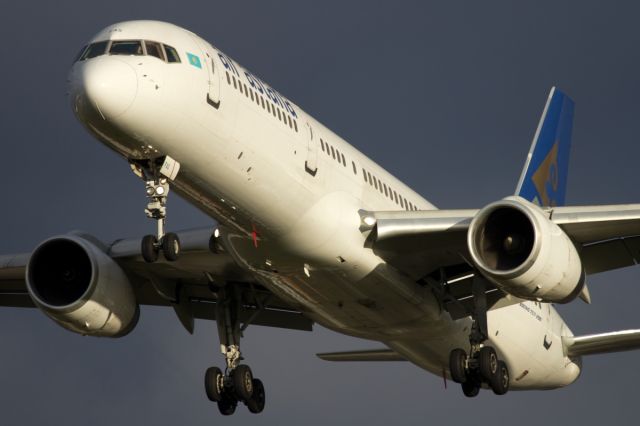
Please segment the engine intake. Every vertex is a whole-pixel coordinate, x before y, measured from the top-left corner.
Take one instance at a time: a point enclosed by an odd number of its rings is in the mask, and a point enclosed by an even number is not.
[[[558,303],[565,303],[575,298],[584,287],[584,274],[580,258],[574,245],[561,228],[551,221],[541,208],[519,197],[508,197],[479,211],[472,221],[468,231],[468,247],[474,264],[485,276],[503,290],[520,298]]]
[[[26,272],[27,288],[35,304],[48,316],[66,329],[85,335],[119,337],[127,334],[135,327],[139,314],[139,309],[131,286],[126,276],[119,266],[95,243],[88,238],[75,235],[67,235],[49,239],[39,245],[31,255]]]

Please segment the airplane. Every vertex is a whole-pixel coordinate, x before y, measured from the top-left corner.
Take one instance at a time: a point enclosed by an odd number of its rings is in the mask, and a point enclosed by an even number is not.
[[[100,31],[81,49],[69,72],[69,100],[73,113],[91,135],[125,159],[144,185],[147,216],[156,222],[154,234],[105,243],[86,233],[74,232],[47,238],[29,253],[0,256],[0,306],[36,308],[64,328],[81,335],[117,338],[132,332],[138,322],[141,305],[170,306],[185,329],[192,333],[196,319],[216,320],[224,368],[210,367],[205,371],[205,393],[223,415],[232,415],[241,402],[253,413],[263,412],[266,400],[265,386],[244,362],[240,339],[249,325],[311,331],[314,323],[340,333],[379,342],[378,349],[317,354],[327,361],[409,361],[424,370],[459,384],[467,397],[475,397],[483,388],[501,396],[511,390],[553,389],[569,385],[580,376],[583,356],[640,348],[640,329],[575,336],[553,306],[579,299],[589,303],[588,275],[633,265],[640,260],[640,205],[565,206],[574,105],[572,99],[555,87],[550,92],[514,194],[480,208],[440,210],[226,54],[192,32],[167,22],[131,21],[113,24]],[[167,199],[172,190],[216,221],[216,226],[167,233]]]

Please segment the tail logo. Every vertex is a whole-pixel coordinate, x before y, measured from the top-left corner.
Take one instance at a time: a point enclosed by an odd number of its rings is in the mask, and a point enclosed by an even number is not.
[[[546,206],[553,206],[557,205],[557,200],[559,185],[558,150],[559,140],[556,140],[550,151],[534,173],[532,177],[533,182],[538,194],[537,198],[541,205]]]

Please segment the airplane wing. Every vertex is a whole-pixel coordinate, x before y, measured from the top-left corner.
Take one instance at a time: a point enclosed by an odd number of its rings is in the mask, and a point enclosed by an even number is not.
[[[242,306],[239,318],[244,323],[300,330],[311,330],[312,322],[259,284],[250,273],[239,267],[230,255],[223,251],[214,254],[209,248],[210,228],[205,228],[178,232],[181,243],[181,256],[176,262],[159,261],[153,264],[146,263],[140,254],[140,238],[118,240],[104,247],[105,251],[122,269],[132,283],[137,301],[140,305],[172,306],[187,331],[193,332],[193,319],[215,320],[216,293],[211,289],[222,282],[240,289]],[[26,288],[25,270],[31,254],[0,256],[0,306],[21,307],[35,307]],[[83,238],[92,238],[83,234]]]
[[[430,285],[442,295],[445,304],[454,318],[467,316],[470,306],[466,302],[471,300],[471,284],[474,272],[467,243],[467,234],[471,221],[480,210],[433,210],[429,211],[381,211],[375,212],[361,211],[361,231],[367,234],[367,244],[387,263],[418,281]],[[551,221],[559,226],[579,249],[586,275],[634,265],[640,261],[640,204],[625,205],[548,207],[545,211]],[[490,285],[487,291],[489,305],[496,308],[521,301]]]
[[[361,231],[367,235],[367,245],[389,264],[417,281],[429,286],[440,295],[444,305],[454,318],[468,315],[470,306],[467,301],[471,300],[471,284],[475,278],[472,258],[467,241],[472,221],[484,213],[492,214],[499,210],[513,212],[508,214],[498,213],[494,222],[493,234],[512,239],[511,234],[504,234],[511,224],[519,224],[525,228],[538,226],[534,222],[552,222],[543,224],[546,230],[539,231],[548,237],[560,227],[578,250],[584,273],[590,274],[633,265],[640,261],[640,204],[578,207],[564,206],[567,180],[574,108],[574,102],[554,86],[550,92],[513,197],[484,210],[381,211],[375,212],[361,211]],[[487,282],[487,303],[494,308],[520,301]],[[494,239],[489,242],[485,229],[481,233],[482,244],[498,244],[490,247],[494,257],[499,250],[509,250],[514,247],[502,247],[506,240]],[[525,241],[520,237],[532,238],[533,232],[514,232],[520,243]],[[581,296],[585,301],[589,300],[588,292],[584,286]],[[529,219],[523,219],[525,210],[529,211]],[[533,214],[540,219],[533,220]]]

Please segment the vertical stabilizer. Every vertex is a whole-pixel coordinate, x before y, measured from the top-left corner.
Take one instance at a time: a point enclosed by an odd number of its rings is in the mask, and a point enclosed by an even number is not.
[[[574,108],[574,102],[565,94],[554,87],[551,91],[538,126],[523,170],[515,194],[541,206],[560,206],[565,204],[566,187],[569,161]]]

